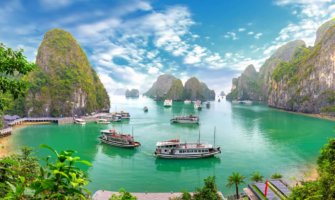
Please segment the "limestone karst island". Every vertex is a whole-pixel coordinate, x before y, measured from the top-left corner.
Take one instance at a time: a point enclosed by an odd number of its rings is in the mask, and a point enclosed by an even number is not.
[[[0,2],[0,199],[9,200],[246,200],[335,200],[335,0],[289,0],[231,1],[213,0],[209,1],[117,0],[104,1],[100,0],[13,0]]]

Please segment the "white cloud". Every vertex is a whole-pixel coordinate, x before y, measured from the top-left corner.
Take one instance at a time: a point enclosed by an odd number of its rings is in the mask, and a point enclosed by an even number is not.
[[[246,34],[251,35],[255,34],[254,33],[253,31],[250,31]]]
[[[276,4],[279,6],[284,6],[293,8],[293,14],[297,16],[299,20],[295,23],[291,23],[281,30],[278,37],[277,36],[276,41],[281,42],[286,42],[291,40],[300,39],[304,40],[308,45],[312,45],[314,42],[317,28],[323,23],[331,18],[335,16],[335,6],[333,0],[276,0]]]
[[[255,40],[256,39],[259,39],[263,34],[264,33],[258,33],[254,35]]]
[[[239,28],[238,30],[239,32],[243,32],[247,30],[244,28]]]
[[[236,33],[234,32],[227,32],[224,36],[224,38],[228,39],[237,40],[238,38]]]

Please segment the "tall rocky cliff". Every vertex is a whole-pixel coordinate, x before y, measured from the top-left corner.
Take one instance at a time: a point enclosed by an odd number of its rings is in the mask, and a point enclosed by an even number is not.
[[[193,77],[187,80],[184,87],[181,80],[176,78],[171,75],[165,74],[159,76],[157,80],[149,90],[145,94],[145,95],[158,100],[170,99],[175,100],[182,100],[186,99],[199,100],[211,100],[215,99],[215,94],[214,90],[210,90],[206,84],[199,81],[197,78]]]
[[[31,82],[31,86],[25,99],[21,101],[24,105],[25,116],[66,116],[81,115],[97,111],[108,110],[110,106],[108,95],[98,76],[91,66],[84,52],[71,34],[63,30],[58,29],[54,29],[47,32],[38,50],[36,61],[38,68],[26,78]]]
[[[231,92],[225,97],[229,100],[251,100],[259,101],[263,100],[263,97],[261,91],[261,87],[259,84],[259,75],[253,65],[249,65],[241,75],[240,77],[236,78],[233,79],[233,84]]]
[[[335,24],[333,19],[325,24],[317,31],[319,34],[316,39],[315,46],[313,47],[300,49],[300,51],[296,53],[294,59],[289,62],[281,62],[274,71],[272,76],[271,91],[268,100],[268,105],[288,110],[310,113],[318,113],[322,112],[329,113],[335,113]]]
[[[260,69],[257,81],[260,87],[259,94],[260,99],[256,96],[249,95],[247,98],[251,100],[262,100],[267,102],[271,106],[287,110],[310,113],[335,113],[335,20],[331,20],[323,25],[318,29],[314,47],[307,47],[303,41],[299,40],[291,42],[278,49],[263,65]],[[237,79],[233,79],[232,91],[229,95],[230,99],[239,99],[244,100],[246,97],[237,92],[241,90],[251,92],[252,88],[241,83],[239,79],[243,78],[243,74]]]
[[[232,87],[231,91],[227,96],[227,100],[242,100],[263,101],[267,101],[270,90],[270,87],[272,78],[272,74],[274,70],[279,63],[284,61],[288,62],[293,59],[296,52],[299,49],[305,46],[304,42],[300,40],[296,40],[288,43],[277,49],[273,55],[263,63],[258,73],[255,69],[253,65],[249,65],[241,75],[241,76],[232,80]]]

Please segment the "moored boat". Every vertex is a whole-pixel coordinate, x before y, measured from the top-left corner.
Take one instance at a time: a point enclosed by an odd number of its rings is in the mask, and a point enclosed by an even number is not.
[[[120,111],[122,112],[119,113],[121,114],[121,118],[124,119],[130,119],[130,116],[129,112]]]
[[[98,118],[100,119],[97,119],[96,123],[99,124],[109,124],[110,123],[107,119],[103,118]]]
[[[201,101],[198,100],[194,102],[194,108],[198,110],[201,110],[202,108]]]
[[[160,158],[179,159],[191,159],[202,158],[211,157],[217,154],[221,153],[220,147],[214,147],[210,144],[200,143],[181,143],[178,138],[173,140],[171,140],[162,142],[158,142],[156,145],[155,155]]]
[[[83,119],[79,118],[75,118],[74,121],[75,124],[85,125],[86,123],[87,122]]]
[[[184,101],[184,104],[191,104],[191,100],[188,100],[188,99]]]
[[[112,115],[111,120],[111,122],[121,122],[122,120],[121,115],[115,114],[116,115]]]
[[[166,99],[164,102],[164,107],[171,107],[173,104],[173,100],[169,99]]]
[[[138,147],[141,145],[140,142],[134,141],[134,139],[132,135],[127,134],[123,134],[117,133],[118,132],[114,129],[110,129],[112,130],[103,130],[101,131],[101,135],[99,138],[101,142],[114,146],[127,148],[131,148]]]
[[[190,124],[198,124],[199,122],[199,117],[197,116],[191,115],[187,115],[189,116],[180,116],[174,117],[169,121],[172,123]]]

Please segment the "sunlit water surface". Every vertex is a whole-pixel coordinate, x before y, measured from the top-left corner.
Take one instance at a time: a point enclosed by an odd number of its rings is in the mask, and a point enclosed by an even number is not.
[[[17,149],[24,145],[33,147],[40,157],[51,153],[47,150],[39,148],[39,144],[47,144],[58,150],[71,149],[78,151],[80,157],[91,162],[93,166],[84,168],[88,172],[91,182],[88,188],[93,192],[99,189],[116,190],[123,188],[133,192],[160,192],[181,191],[185,190],[192,191],[203,184],[203,179],[211,175],[215,175],[219,189],[226,193],[229,189],[225,185],[228,176],[235,171],[249,177],[253,171],[259,171],[266,177],[276,172],[282,173],[288,181],[300,177],[314,165],[321,147],[326,143],[329,138],[334,136],[334,122],[289,113],[276,110],[263,105],[234,105],[227,101],[211,102],[211,108],[200,111],[195,111],[192,105],[185,105],[181,102],[174,102],[173,108],[164,108],[162,102],[156,102],[148,98],[130,99],[114,96],[112,100],[112,106],[111,111],[122,110],[130,112],[132,118],[127,122],[105,125],[93,123],[89,123],[84,126],[71,124],[65,125],[38,125],[16,128],[12,137],[13,149]],[[213,131],[216,126],[216,145],[221,147],[223,153],[213,158],[194,160],[172,160],[156,159],[153,155],[156,142],[176,138],[189,142],[198,140],[199,131],[203,142],[214,143]],[[100,130],[114,128],[121,131],[130,133],[133,126],[135,138],[143,144],[139,149],[123,149],[101,144],[97,138],[100,134]],[[200,126],[174,125],[169,122],[171,117],[183,114],[196,114],[200,116]],[[148,113],[143,112],[144,105],[150,109]]]

